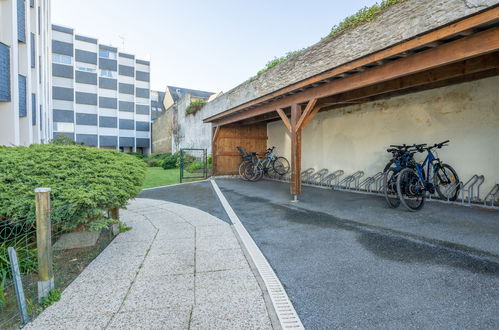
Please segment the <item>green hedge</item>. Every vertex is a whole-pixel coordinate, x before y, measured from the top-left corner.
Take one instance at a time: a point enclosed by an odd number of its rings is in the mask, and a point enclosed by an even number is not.
[[[79,227],[98,229],[99,224],[104,225],[106,218],[104,214],[105,210],[116,207],[124,207],[129,199],[135,197],[140,190],[145,177],[145,165],[143,161],[133,156],[115,151],[71,145],[35,145],[28,147],[0,147],[0,221],[7,219],[24,219],[28,222],[34,222],[35,216],[34,189],[38,187],[52,187],[52,224],[58,229],[69,230]]]

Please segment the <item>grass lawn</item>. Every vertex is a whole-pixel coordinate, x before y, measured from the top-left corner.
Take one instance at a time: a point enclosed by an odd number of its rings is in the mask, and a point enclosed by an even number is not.
[[[178,173],[180,172],[178,168],[165,170],[160,167],[148,167],[147,169],[145,181],[142,187],[143,189],[179,183],[180,174]]]

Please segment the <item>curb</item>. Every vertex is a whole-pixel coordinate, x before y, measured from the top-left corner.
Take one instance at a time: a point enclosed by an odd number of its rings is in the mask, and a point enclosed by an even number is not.
[[[282,329],[304,329],[303,325],[290,300],[283,286],[269,263],[249,234],[230,205],[214,180],[210,180],[213,187],[222,205],[233,224],[233,227],[239,239],[250,258],[249,259],[258,273],[268,293],[274,312],[277,317]]]

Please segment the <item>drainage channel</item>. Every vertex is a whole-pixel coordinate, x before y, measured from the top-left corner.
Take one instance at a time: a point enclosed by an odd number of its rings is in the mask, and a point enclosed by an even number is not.
[[[304,329],[303,325],[294,308],[283,286],[272,268],[265,257],[260,250],[243,225],[214,180],[210,180],[217,195],[228,216],[232,222],[241,241],[245,246],[267,289],[280,324],[283,329]]]

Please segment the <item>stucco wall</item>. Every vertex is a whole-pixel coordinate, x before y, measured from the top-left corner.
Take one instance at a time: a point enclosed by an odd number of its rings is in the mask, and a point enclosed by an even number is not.
[[[331,170],[343,169],[347,175],[361,169],[369,176],[381,171],[391,156],[385,150],[391,144],[435,143],[450,139],[450,145],[438,151],[441,159],[450,164],[457,170],[461,180],[467,180],[475,173],[485,175],[485,182],[482,188],[482,198],[499,180],[499,96],[498,90],[499,76],[460,84],[359,105],[350,106],[318,114],[303,131],[302,140],[302,169],[313,167],[317,170],[323,168]],[[277,146],[277,153],[290,158],[290,135],[280,120],[279,122],[268,123],[268,146]]]
[[[152,124],[152,152],[158,152],[162,153],[167,152],[172,152],[172,135],[173,117],[173,113],[170,109],[170,111],[164,111]]]
[[[174,152],[179,151],[180,148],[206,148],[208,153],[211,154],[211,124],[203,124],[203,110],[206,106],[194,114],[186,115],[185,110],[189,105],[191,101],[191,94],[183,94],[182,96],[172,108],[175,112],[175,118],[174,131],[172,142],[172,148]],[[175,125],[179,126],[175,129]]]
[[[210,102],[199,111],[196,115],[185,117],[185,122],[180,115],[179,122],[184,132],[184,137],[181,147],[188,147],[211,148],[211,124],[203,124],[201,120],[234,107],[335,67],[405,40],[448,23],[477,12],[496,4],[498,0],[408,0],[391,7],[373,21],[331,38],[327,38],[310,47],[300,54],[280,64],[263,74],[241,84]]]

